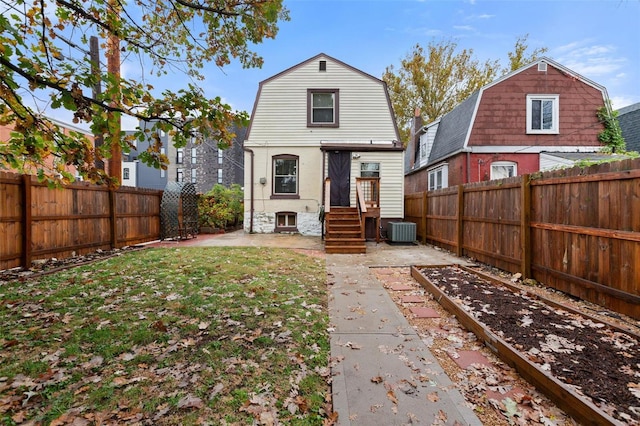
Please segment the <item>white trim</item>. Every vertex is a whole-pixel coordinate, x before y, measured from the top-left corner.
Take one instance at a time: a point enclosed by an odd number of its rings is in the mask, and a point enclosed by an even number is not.
[[[498,177],[494,175],[496,175],[496,171],[494,171],[494,167],[511,167],[513,168],[513,172],[512,176],[506,176],[509,177],[517,176],[517,163],[513,161],[496,161],[491,163],[490,164],[490,179],[492,180],[506,178],[504,177]]]
[[[590,146],[539,146],[517,145],[512,146],[473,146],[467,151],[474,153],[530,153],[553,152],[600,152],[604,147],[600,145]]]
[[[582,81],[586,84],[600,91],[603,95],[603,100],[609,99],[605,87],[581,75],[559,63],[547,57],[542,57],[535,61],[505,75],[484,86],[479,90],[483,91],[510,78],[515,75],[520,73],[541,62],[545,62],[562,72],[567,76],[574,77]]]
[[[437,189],[446,188],[448,187],[448,163],[444,162],[446,163],[441,163],[436,166],[432,167],[427,170],[427,187],[429,191]],[[440,173],[441,183],[440,181],[441,186],[437,188],[437,184],[432,185],[432,181],[439,171]]]
[[[526,94],[526,134],[559,134],[559,123],[560,119],[559,114],[559,94]],[[532,101],[552,101],[552,127],[548,129],[541,128],[537,129],[532,128]]]

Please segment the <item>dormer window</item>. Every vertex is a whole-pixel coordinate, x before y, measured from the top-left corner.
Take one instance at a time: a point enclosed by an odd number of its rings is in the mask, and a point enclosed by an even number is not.
[[[307,127],[339,127],[339,89],[309,89],[307,102],[308,110],[308,118]]]
[[[319,62],[319,71],[326,71],[326,61],[322,60],[320,61]]]

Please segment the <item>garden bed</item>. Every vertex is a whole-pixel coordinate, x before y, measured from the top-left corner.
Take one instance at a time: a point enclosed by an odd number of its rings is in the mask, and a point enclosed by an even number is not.
[[[466,327],[472,331],[506,362],[513,366],[528,380],[578,420],[587,424],[640,424],[640,359],[639,336],[628,330],[620,329],[585,315],[565,309],[523,292],[517,292],[482,277],[476,273],[461,267],[412,267],[412,274],[444,307],[453,312]]]

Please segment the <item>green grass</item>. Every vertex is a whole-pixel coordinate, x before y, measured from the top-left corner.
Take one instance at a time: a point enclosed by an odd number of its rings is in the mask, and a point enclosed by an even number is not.
[[[330,410],[326,372],[329,359],[328,318],[324,260],[281,249],[239,248],[180,248],[144,250],[23,282],[0,284],[0,406],[0,424],[13,424],[28,420],[47,425],[54,420],[72,422],[74,416],[90,422],[116,423],[195,424],[204,419],[212,424],[250,424],[264,411],[268,411],[282,424],[321,425]],[[298,411],[291,415],[291,395],[297,395]]]

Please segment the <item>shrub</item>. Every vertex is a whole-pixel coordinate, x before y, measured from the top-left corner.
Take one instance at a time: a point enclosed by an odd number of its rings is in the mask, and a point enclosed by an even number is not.
[[[199,223],[200,227],[212,227],[221,229],[225,229],[230,226],[235,226],[242,222],[244,208],[243,203],[243,192],[241,187],[237,183],[228,188],[217,183],[209,192],[200,196],[198,202]]]

